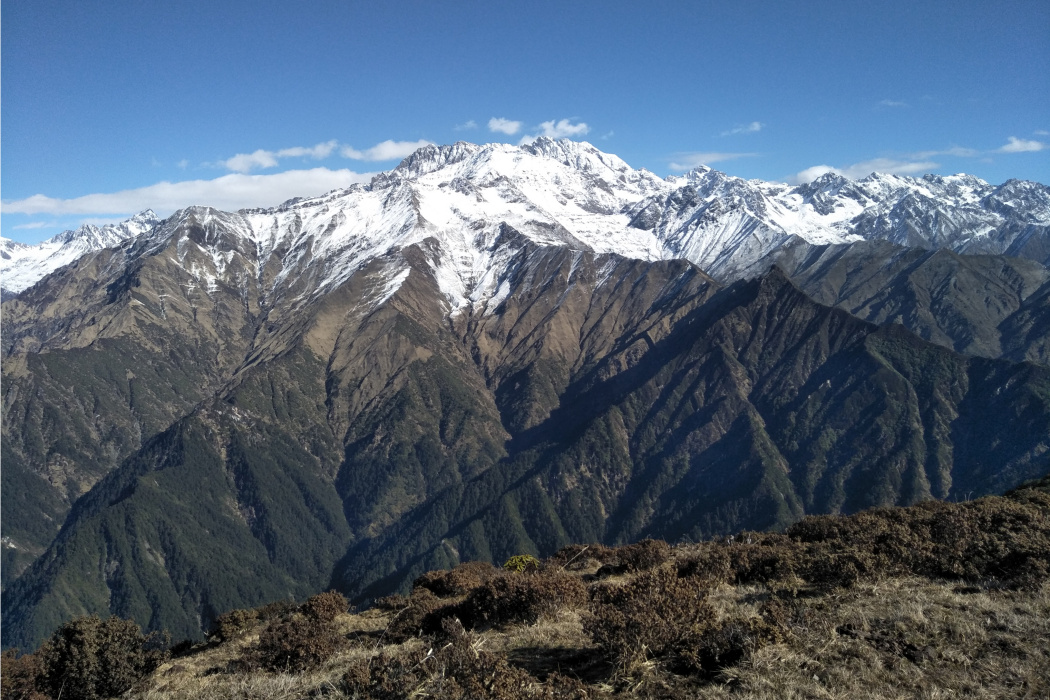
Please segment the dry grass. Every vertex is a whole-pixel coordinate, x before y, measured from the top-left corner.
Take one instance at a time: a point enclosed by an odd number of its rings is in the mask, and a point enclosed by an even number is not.
[[[803,588],[796,597],[758,585],[713,587],[708,600],[718,618],[758,618],[763,602],[784,595],[793,612],[786,641],[759,647],[740,662],[720,670],[714,677],[703,680],[677,672],[659,658],[635,663],[625,675],[601,657],[584,629],[585,609],[565,609],[545,614],[535,624],[513,624],[472,634],[471,649],[505,661],[531,675],[535,697],[541,697],[544,682],[559,675],[580,679],[589,697],[776,698],[1050,698],[1046,669],[1050,668],[1050,585],[1027,591],[987,589],[912,577],[857,585],[851,589],[817,593]],[[356,698],[343,681],[349,669],[363,663],[387,663],[392,659],[427,656],[447,642],[434,638],[415,638],[401,644],[384,644],[381,634],[396,612],[373,610],[335,620],[350,645],[319,669],[298,675],[227,671],[254,640],[254,635],[214,647],[202,647],[187,656],[165,663],[133,697],[148,700],[177,700],[195,698],[279,700],[305,697]]]
[[[217,638],[163,664],[126,697],[153,700],[200,698],[272,700],[311,697],[387,700],[412,697],[462,699],[661,698],[1026,698],[1050,700],[1050,524],[1050,500],[1045,487],[1005,504],[990,499],[970,505],[878,511],[847,519],[812,519],[798,528],[803,536],[755,534],[737,540],[672,548],[651,542],[620,549],[597,546],[565,548],[534,573],[512,573],[474,564],[421,576],[410,596],[393,597],[362,613],[337,615],[325,628],[338,637],[334,656],[299,674],[275,673],[249,664],[267,627],[310,612],[310,605],[272,615],[242,616],[256,625],[227,639]],[[980,532],[979,537],[959,539],[941,521]]]

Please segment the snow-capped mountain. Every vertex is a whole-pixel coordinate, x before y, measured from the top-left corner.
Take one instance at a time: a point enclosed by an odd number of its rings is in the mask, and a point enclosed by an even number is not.
[[[505,223],[533,242],[647,260],[686,258],[717,278],[730,279],[755,273],[753,266],[773,251],[792,242],[823,244],[879,239],[924,248],[946,247],[961,253],[998,253],[1033,258],[1044,264],[1050,255],[1050,188],[1037,183],[1011,180],[998,188],[968,175],[914,177],[874,174],[856,182],[831,174],[801,186],[735,178],[703,166],[679,177],[661,178],[583,142],[542,138],[527,146],[458,144],[424,147],[370,183],[292,201],[273,209],[225,213],[195,207],[177,213],[153,235],[165,237],[190,219],[214,231],[212,242],[200,241],[211,264],[193,263],[204,287],[216,283],[234,255],[249,252],[260,281],[266,268],[265,294],[272,296],[289,285],[312,294],[333,288],[372,259],[428,240],[432,267],[452,310],[496,296],[507,251],[497,245]],[[5,241],[3,288],[16,292],[87,251],[119,243],[154,228],[150,212],[115,227],[84,227],[29,249]],[[393,293],[402,267],[389,271],[386,293]],[[215,248],[220,231],[241,240]]]
[[[422,149],[369,183],[259,210],[184,209],[116,245],[82,255],[3,304],[4,476],[24,494],[2,512],[5,539],[4,644],[35,647],[70,610],[149,617],[149,624],[196,638],[222,611],[311,594],[333,584],[352,596],[375,597],[427,570],[472,558],[502,560],[518,551],[551,551],[567,542],[626,542],[645,536],[694,539],[783,525],[803,515],[1002,491],[1050,469],[1050,348],[1047,187],[1030,182],[993,186],[964,176],[911,179],[876,174],[857,182],[830,177],[799,187],[733,178],[706,168],[665,180],[580,142],[541,140],[530,146],[456,144]],[[903,247],[892,241],[969,251],[1004,247],[1039,261]],[[247,590],[230,589],[230,580],[252,580]]]
[[[151,230],[159,222],[153,211],[148,209],[127,220],[116,224],[108,224],[102,227],[86,224],[77,229],[63,232],[37,245],[28,245],[0,237],[0,283],[5,296],[17,293],[30,286],[51,272],[74,261],[87,253],[117,246],[124,241],[137,237]]]

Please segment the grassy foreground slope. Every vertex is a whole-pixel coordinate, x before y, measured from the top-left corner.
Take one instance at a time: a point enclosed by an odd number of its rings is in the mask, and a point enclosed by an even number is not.
[[[949,697],[1047,697],[1050,660],[1050,476],[1008,494],[960,504],[928,502],[907,508],[878,508],[847,516],[807,517],[781,534],[747,532],[716,541],[675,546],[651,539],[617,548],[575,544],[543,562],[525,556],[513,558],[501,569],[477,561],[418,577],[409,596],[390,596],[364,612],[348,611],[346,599],[335,593],[319,594],[300,606],[290,602],[223,614],[207,643],[181,647],[121,695],[138,698],[494,698]],[[4,698],[35,697],[29,693],[72,687],[73,670],[54,661],[61,631],[36,656],[4,657]]]

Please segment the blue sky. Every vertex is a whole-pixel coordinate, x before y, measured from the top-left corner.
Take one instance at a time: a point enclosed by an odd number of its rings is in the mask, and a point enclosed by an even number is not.
[[[1044,0],[835,2],[319,2],[196,2],[4,0],[0,44],[2,234],[31,243],[82,223],[119,220],[149,205],[162,215],[195,202],[228,208],[275,205],[292,196],[317,194],[390,168],[419,143],[519,141],[543,133],[581,139],[664,176],[703,163],[740,177],[797,182],[831,167],[853,177],[875,170],[908,174],[970,172],[996,185],[1013,177],[1050,183],[1050,4]]]

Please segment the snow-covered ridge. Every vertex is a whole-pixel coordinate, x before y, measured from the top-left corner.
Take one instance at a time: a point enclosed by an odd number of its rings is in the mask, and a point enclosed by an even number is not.
[[[315,296],[335,287],[371,261],[381,257],[392,281],[406,279],[395,258],[406,246],[422,246],[451,311],[490,300],[498,291],[502,270],[511,255],[501,237],[504,223],[534,243],[650,260],[685,257],[723,280],[742,274],[767,254],[794,241],[824,244],[879,238],[907,245],[948,247],[960,252],[987,252],[1024,255],[1027,242],[1040,236],[1050,240],[1050,188],[1037,183],[1012,180],[996,187],[968,175],[912,177],[876,174],[854,181],[830,174],[801,186],[732,177],[706,167],[663,179],[583,142],[541,138],[527,146],[461,143],[420,148],[391,171],[376,176],[370,183],[290,201],[275,208],[226,213],[200,207],[183,210],[155,227],[152,218],[122,223],[117,242],[152,231],[156,246],[135,246],[136,250],[156,249],[188,226],[211,232],[179,247],[178,259],[208,289],[236,255],[254,269],[268,299],[290,294]],[[51,239],[52,252],[32,254],[5,241],[4,290],[21,290],[58,266],[110,241],[92,239],[85,227],[69,234],[65,243]],[[34,260],[34,267],[19,266],[19,260]]]
[[[148,209],[123,222],[98,227],[87,223],[75,230],[66,231],[35,245],[27,245],[0,237],[0,284],[5,293],[16,293],[31,286],[48,274],[76,260],[87,253],[117,246],[127,240],[136,238],[152,230],[158,221],[153,211]]]

